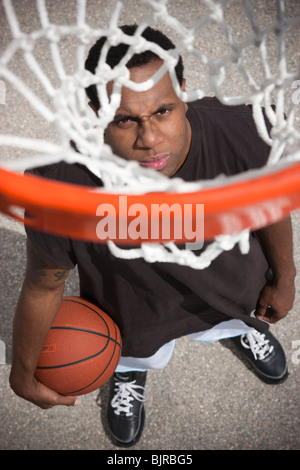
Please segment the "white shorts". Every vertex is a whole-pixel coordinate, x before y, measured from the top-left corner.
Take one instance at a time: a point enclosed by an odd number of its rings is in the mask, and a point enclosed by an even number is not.
[[[122,356],[116,369],[116,372],[141,371],[145,371],[151,369],[161,369],[165,367],[171,359],[175,345],[175,340],[170,341],[172,342],[167,343],[163,346],[152,356],[144,358],[124,357]],[[195,333],[188,335],[192,340],[202,342],[210,342],[232,337],[255,331],[255,329],[248,327],[243,321],[234,319],[228,321],[222,322],[214,327],[203,332]],[[250,315],[254,317],[254,310]]]

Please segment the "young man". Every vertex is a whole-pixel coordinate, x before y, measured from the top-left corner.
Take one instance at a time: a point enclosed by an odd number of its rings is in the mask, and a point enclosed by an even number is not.
[[[295,269],[293,259],[291,222],[289,218],[250,235],[250,252],[243,256],[237,248],[223,253],[206,270],[196,270],[170,263],[147,263],[143,260],[123,260],[113,257],[105,245],[83,242],[27,230],[28,236],[27,251],[28,257],[26,273],[15,316],[14,327],[14,356],[10,379],[11,385],[17,394],[43,408],[59,405],[78,405],[77,397],[62,397],[36,381],[34,373],[44,339],[59,308],[68,271],[77,265],[80,279],[80,295],[98,305],[114,319],[120,328],[123,341],[122,357],[112,381],[108,410],[108,420],[112,435],[119,446],[133,445],[140,436],[144,416],[143,395],[147,369],[164,367],[172,355],[175,339],[186,334],[199,341],[235,337],[237,344],[251,362],[260,377],[272,383],[282,382],[287,376],[287,366],[284,353],[279,343],[268,330],[268,323],[274,323],[285,317],[293,305]],[[121,158],[138,161],[141,166],[154,169],[171,178],[175,176],[188,181],[213,178],[221,173],[232,175],[249,169],[264,166],[270,149],[258,137],[250,109],[246,106],[226,107],[212,97],[189,104],[183,103],[174,92],[169,74],[165,74],[152,89],[138,93],[123,87],[120,107],[105,132],[105,140]],[[36,170],[37,174],[53,179],[93,186],[101,186],[101,181],[82,166],[61,163]],[[163,64],[159,57],[148,51],[132,58],[127,65],[132,81],[144,82]],[[158,43],[165,49],[174,48],[173,44],[160,32],[147,28],[143,34],[147,40]],[[105,39],[101,38],[93,47],[86,62],[86,68],[94,73],[98,62],[100,51]],[[128,46],[120,45],[110,49],[106,60],[113,68],[125,54]],[[97,114],[100,107],[96,89],[92,86],[87,90],[91,106]],[[175,71],[180,85],[184,91],[183,66],[180,58]],[[123,31],[130,35],[134,34],[136,26],[124,26]]]

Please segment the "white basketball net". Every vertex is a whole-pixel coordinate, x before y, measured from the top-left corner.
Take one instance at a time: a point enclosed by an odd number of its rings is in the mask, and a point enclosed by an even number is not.
[[[299,33],[300,17],[286,18],[284,1],[274,0],[278,20],[261,28],[254,13],[253,2],[241,0],[250,26],[248,35],[240,42],[236,41],[224,19],[224,11],[230,0],[201,0],[206,13],[200,18],[196,18],[192,27],[187,28],[168,12],[168,0],[141,0],[137,3],[148,6],[148,14],[140,23],[135,36],[127,36],[118,28],[120,13],[126,1],[117,1],[107,28],[92,28],[86,22],[86,0],[77,0],[77,23],[71,26],[54,24],[49,21],[45,0],[37,0],[41,28],[26,34],[21,30],[12,0],[2,0],[13,38],[4,50],[0,60],[0,78],[14,86],[46,121],[56,126],[60,135],[59,143],[36,139],[0,134],[0,145],[31,150],[34,155],[14,161],[4,161],[1,166],[18,171],[63,160],[69,163],[79,162],[85,165],[102,179],[106,192],[142,194],[151,191],[167,191],[190,192],[212,185],[221,185],[223,180],[189,183],[176,179],[169,179],[157,172],[142,168],[135,162],[128,162],[115,156],[103,140],[104,131],[113,118],[120,103],[120,92],[123,85],[137,91],[149,90],[168,70],[177,95],[184,101],[193,101],[213,93],[224,104],[232,105],[246,103],[252,104],[254,117],[259,134],[271,147],[269,164],[276,165],[284,153],[285,159],[300,160],[300,135],[295,123],[295,115],[299,99],[286,98],[288,92],[293,93],[293,87],[299,84],[299,64],[289,71],[285,53],[285,33],[293,27],[296,38]],[[164,245],[147,243],[134,250],[123,250],[110,241],[110,248],[116,256],[130,258],[144,257],[148,261],[168,261],[203,269],[222,251],[232,249],[238,242],[243,253],[248,251],[248,230],[242,233],[217,237],[199,257],[191,251],[178,249],[173,243]],[[125,65],[133,54],[141,52],[146,49],[153,51],[164,60],[164,66],[147,82],[138,84],[130,81],[129,72]],[[174,69],[180,53],[185,60],[188,55],[207,69],[207,83],[200,82],[194,90],[184,93],[180,90]],[[210,53],[197,48],[196,43],[206,23],[219,25],[228,46],[226,53],[220,58],[211,58]],[[17,73],[10,70],[10,65],[19,51],[23,53],[25,61],[48,95],[51,104],[44,102],[30,88]],[[145,27],[154,25],[163,31],[167,28],[177,34],[176,49],[165,51],[155,44],[146,41],[141,35]],[[55,86],[35,58],[35,44],[42,40],[48,40],[53,64],[61,85]],[[247,88],[245,93],[234,96],[227,96],[222,87],[226,74],[226,66],[234,63]],[[60,52],[61,41],[68,36],[73,36],[77,42],[76,53],[77,69],[72,76],[66,73]],[[102,35],[108,38],[107,47],[103,48],[95,76],[84,69],[84,63],[90,46]],[[104,62],[108,48],[122,42],[130,46],[126,55],[118,66],[112,69]],[[87,105],[85,90],[91,83],[96,85],[102,106],[98,119]],[[254,46],[261,65],[262,77],[258,81],[247,66],[246,51]],[[274,36],[277,47],[277,66],[275,70],[269,65],[267,41],[270,35]],[[268,136],[261,109],[262,105],[273,127],[271,137]],[[106,86],[113,79],[115,84],[110,101],[107,95]],[[73,151],[69,144],[70,140],[74,141],[80,153]],[[271,104],[277,105],[275,111]]]

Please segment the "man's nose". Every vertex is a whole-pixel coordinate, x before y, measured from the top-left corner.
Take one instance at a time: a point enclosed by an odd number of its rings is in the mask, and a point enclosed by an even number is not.
[[[150,119],[146,119],[140,122],[138,126],[138,132],[136,142],[137,147],[149,148],[153,148],[159,145],[162,141],[162,135],[157,124],[153,122],[150,117]]]

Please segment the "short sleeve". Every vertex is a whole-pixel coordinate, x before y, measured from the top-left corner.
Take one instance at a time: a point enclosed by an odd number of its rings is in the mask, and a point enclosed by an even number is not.
[[[52,234],[33,229],[29,226],[25,226],[25,230],[30,241],[42,256],[62,268],[69,269],[75,268],[76,264],[76,257],[73,248],[72,240],[66,237],[57,236]],[[38,168],[34,168],[25,172],[44,178],[59,181],[63,181],[69,183],[95,187],[96,186],[102,186],[102,182],[94,175],[90,173],[87,169],[77,164],[73,165],[62,162],[59,163]]]
[[[76,258],[72,248],[72,242],[70,239],[53,235],[29,228],[25,226],[25,230],[28,237],[32,244],[43,257],[52,262],[58,266],[62,268],[69,269],[74,269],[76,265]]]

